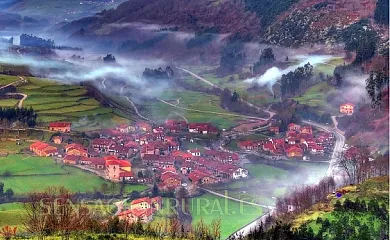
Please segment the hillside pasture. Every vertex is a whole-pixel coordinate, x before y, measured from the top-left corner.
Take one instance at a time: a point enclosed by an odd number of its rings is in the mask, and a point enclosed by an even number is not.
[[[101,106],[101,104],[95,99],[88,96],[85,87],[73,84],[62,84],[53,80],[28,77],[28,84],[21,85],[17,87],[17,91],[23,93],[27,94],[28,98],[24,101],[23,106],[28,108],[31,107],[38,113],[38,124],[46,125],[48,123],[52,121],[65,121],[78,122],[73,126],[78,130],[86,131],[106,127],[112,127],[116,125],[116,121],[128,116],[119,111],[114,113],[113,109]],[[9,102],[6,103],[10,105],[18,102]],[[92,123],[86,123],[87,117]]]
[[[12,107],[16,106],[19,101],[20,100],[9,98],[11,99],[0,99],[0,107]]]
[[[210,122],[221,128],[230,128],[238,124],[235,122],[242,119],[238,114],[232,113],[222,109],[219,105],[219,97],[209,94],[191,91],[179,90],[167,90],[160,98],[178,107],[175,107],[161,102],[151,101],[143,102],[143,113],[158,121],[165,121],[165,119],[171,118],[183,120],[184,118],[191,122]],[[187,109],[180,109],[185,108]]]

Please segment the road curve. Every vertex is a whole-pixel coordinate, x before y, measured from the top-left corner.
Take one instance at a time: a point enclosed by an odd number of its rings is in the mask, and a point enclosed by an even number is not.
[[[148,118],[147,118],[141,114],[139,113],[138,109],[134,103],[129,97],[125,96],[124,96],[132,106],[137,115],[141,118],[148,121],[153,122],[153,121]]]
[[[323,130],[327,132],[329,132],[333,133],[336,138],[336,142],[334,148],[329,166],[328,168],[327,175],[337,177],[338,174],[339,176],[339,172],[337,169],[338,157],[342,150],[345,143],[345,137],[340,130],[337,129],[329,126],[316,123],[309,121],[303,120],[304,123],[308,124]]]

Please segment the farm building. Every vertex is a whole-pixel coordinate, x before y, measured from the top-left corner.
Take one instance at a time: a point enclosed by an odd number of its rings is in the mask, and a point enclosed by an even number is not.
[[[353,114],[355,105],[351,103],[346,103],[341,105],[340,106],[340,113],[347,114],[347,115],[351,115]]]
[[[53,131],[64,132],[70,132],[71,130],[71,123],[69,122],[52,122],[50,123],[49,124],[49,130]]]

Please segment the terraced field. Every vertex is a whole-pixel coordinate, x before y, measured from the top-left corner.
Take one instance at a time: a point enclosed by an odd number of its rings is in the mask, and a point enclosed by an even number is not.
[[[119,123],[128,122],[125,114],[106,107],[102,107],[98,101],[86,95],[87,91],[83,86],[62,84],[53,80],[28,77],[28,84],[18,86],[16,91],[29,95],[22,105],[25,107],[32,107],[38,114],[38,124],[45,125],[52,121],[73,121],[75,130],[85,131],[100,128],[112,127]],[[0,75],[0,86],[19,80],[17,76]],[[19,101],[15,99],[2,99],[0,102],[0,107],[14,107]]]

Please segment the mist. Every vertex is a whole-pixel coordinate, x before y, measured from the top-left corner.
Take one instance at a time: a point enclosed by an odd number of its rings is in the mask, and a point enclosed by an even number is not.
[[[36,58],[25,55],[21,56],[5,53],[0,53],[0,64],[4,64],[18,66],[27,66],[34,76],[52,79],[65,84],[78,84],[82,82],[89,81],[94,82],[97,88],[108,93],[122,94],[126,93],[121,90],[122,86],[129,85],[142,90],[137,92],[139,96],[158,97],[169,85],[163,81],[156,83],[150,84],[141,77],[143,71],[146,67],[149,68],[166,67],[166,63],[162,60],[148,61],[117,58],[117,64],[105,64],[101,59],[97,60],[98,55],[90,54],[84,61],[64,60],[67,56],[61,55],[58,58],[63,60],[54,60],[43,58]],[[100,82],[105,78],[108,88]]]
[[[273,92],[272,88],[282,76],[282,75],[286,74],[291,71],[294,71],[296,68],[304,66],[307,62],[314,66],[320,64],[324,64],[333,57],[330,55],[299,55],[294,58],[300,61],[299,62],[299,63],[295,65],[289,66],[289,67],[285,69],[281,69],[275,66],[268,69],[266,71],[263,75],[257,77],[251,78],[244,80],[244,82],[252,84],[256,84],[262,87],[267,86],[270,91]]]

